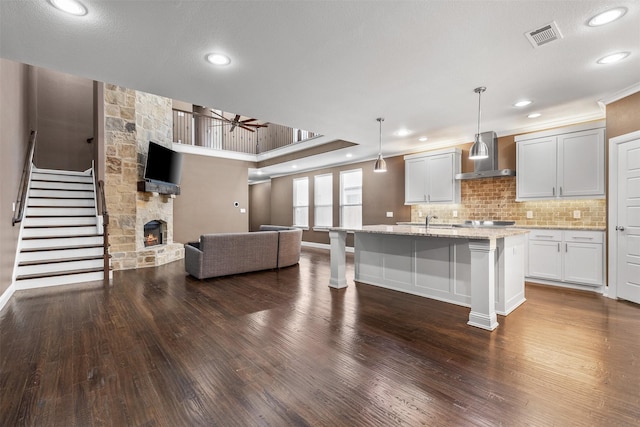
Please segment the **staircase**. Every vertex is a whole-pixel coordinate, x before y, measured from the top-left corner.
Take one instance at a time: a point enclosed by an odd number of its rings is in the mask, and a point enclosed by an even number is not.
[[[25,289],[92,281],[102,281],[104,277],[104,251],[102,229],[96,209],[96,193],[92,170],[85,172],[39,169],[34,167],[32,170],[17,262],[15,284],[17,289]]]

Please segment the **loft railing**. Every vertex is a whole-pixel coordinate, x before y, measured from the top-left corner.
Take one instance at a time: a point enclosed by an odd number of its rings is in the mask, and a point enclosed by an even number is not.
[[[37,131],[31,130],[30,136],[27,150],[17,197],[15,207],[14,215],[12,219],[12,226],[22,221],[23,218],[29,183],[32,167],[36,141]]]
[[[253,154],[263,153],[268,151],[304,141],[319,136],[311,132],[270,123],[267,127],[259,129],[253,132],[237,127],[231,132],[231,124],[218,118],[198,113],[173,110],[173,141],[183,144],[203,147],[218,150],[222,150]]]
[[[98,202],[98,212],[100,212],[102,216],[103,236],[103,258],[104,282],[106,287],[109,282],[109,274],[110,270],[109,259],[110,258],[109,251],[108,224],[109,226],[109,216],[106,203],[104,187],[104,181],[99,179],[97,188],[99,193]]]

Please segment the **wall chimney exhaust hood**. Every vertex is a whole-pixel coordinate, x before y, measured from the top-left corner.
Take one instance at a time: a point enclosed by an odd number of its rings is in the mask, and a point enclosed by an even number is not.
[[[498,151],[497,142],[498,142],[496,133],[492,131],[480,133],[478,138],[487,145],[489,154],[488,158],[474,161],[474,172],[455,174],[455,180],[463,180],[487,178],[492,177],[515,176],[515,171],[510,169],[498,169]]]

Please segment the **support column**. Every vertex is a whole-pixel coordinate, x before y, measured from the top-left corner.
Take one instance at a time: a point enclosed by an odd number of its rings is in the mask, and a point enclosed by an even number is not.
[[[495,258],[496,242],[494,238],[490,240],[469,240],[469,246],[471,253],[471,310],[469,316],[468,326],[469,325],[488,330],[493,330],[498,326],[497,317],[495,309]]]
[[[329,230],[330,244],[330,256],[331,274],[329,286],[335,288],[339,289],[347,287],[346,276],[346,238],[347,232],[343,230]]]

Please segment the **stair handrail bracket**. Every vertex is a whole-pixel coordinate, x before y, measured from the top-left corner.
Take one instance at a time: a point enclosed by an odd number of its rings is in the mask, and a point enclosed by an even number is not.
[[[23,220],[25,204],[29,187],[29,182],[33,165],[33,160],[35,149],[37,133],[37,130],[32,130],[30,134],[24,165],[16,201],[14,214],[12,218],[12,227]]]

